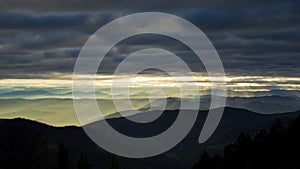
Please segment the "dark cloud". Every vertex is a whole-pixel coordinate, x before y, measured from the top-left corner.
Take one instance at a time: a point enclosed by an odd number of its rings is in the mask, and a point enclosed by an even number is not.
[[[29,28],[42,29],[49,29],[53,28],[57,29],[74,26],[82,24],[86,21],[88,15],[84,14],[66,14],[62,15],[56,14],[42,14],[36,15],[32,13],[24,12],[3,12],[1,13],[0,14],[0,28],[5,29],[18,29],[22,28],[25,29]]]
[[[190,21],[200,27],[200,28],[209,32],[222,31],[237,31],[241,30],[262,31],[270,31],[284,28],[288,27],[289,28],[293,27],[300,26],[299,22],[297,22],[300,18],[300,2],[290,3],[287,1],[283,3],[270,3],[262,5],[256,4],[258,5],[244,6],[246,5],[227,7],[229,8],[197,8],[189,10],[183,12],[183,16]]]
[[[0,29],[7,29],[19,31],[40,31],[47,30],[45,31],[57,30],[55,31],[64,30],[77,30],[86,31],[90,27],[98,27],[110,21],[116,17],[114,13],[96,12],[93,13],[89,12],[80,12],[76,13],[72,12],[54,13],[53,12],[47,13],[39,13],[24,11],[7,11],[5,12],[0,12]]]
[[[217,0],[205,1],[192,0],[188,1],[163,1],[155,0],[147,2],[135,0],[131,1],[127,0],[123,1],[119,0],[114,1],[102,0],[81,1],[59,0],[0,0],[0,72],[2,77],[21,77],[25,74],[55,72],[72,72],[76,57],[81,47],[92,33],[108,22],[121,16],[135,12],[154,11],[167,12],[185,18],[203,30],[211,40],[219,53],[227,72],[234,74],[241,74],[299,76],[300,54],[299,44],[300,26],[300,2],[295,0],[270,2],[266,1],[236,1],[232,0],[226,1]],[[190,65],[195,70],[204,71],[197,61],[196,63],[192,53],[183,45],[164,37],[150,35],[142,37],[129,39],[119,44],[106,60],[103,68],[107,74],[131,52],[149,47],[161,47],[181,55]]]
[[[260,39],[274,41],[278,41],[295,42],[299,42],[300,36],[300,31],[299,27],[293,27],[291,28],[281,29],[272,31],[254,32],[247,32],[239,33],[238,36],[243,38],[250,39]]]
[[[271,3],[267,1],[251,0],[243,1],[229,0],[225,1],[217,0],[204,1],[194,0],[184,0],[186,1],[178,0],[171,0],[167,1],[155,0],[150,1],[130,0],[113,0],[115,1],[107,0],[90,0],[86,1],[78,0],[20,0],[0,0],[2,10],[25,10],[45,12],[46,11],[88,11],[111,10],[111,9],[118,10],[130,10],[128,11],[137,10],[162,10],[191,8],[196,6],[201,7],[228,7],[235,6],[237,7],[247,5],[245,6],[254,5],[267,5]],[[283,1],[276,0],[271,2],[274,3]]]

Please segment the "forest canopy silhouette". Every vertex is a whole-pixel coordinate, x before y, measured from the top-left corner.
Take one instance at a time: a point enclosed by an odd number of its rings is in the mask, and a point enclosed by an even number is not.
[[[224,151],[222,155],[218,155],[210,156],[205,150],[202,154],[198,162],[194,165],[193,169],[300,169],[300,138],[299,134],[300,128],[300,117],[299,117],[291,122],[285,128],[278,119],[269,130],[262,130],[253,137],[246,133],[240,134],[236,141],[225,146]]]

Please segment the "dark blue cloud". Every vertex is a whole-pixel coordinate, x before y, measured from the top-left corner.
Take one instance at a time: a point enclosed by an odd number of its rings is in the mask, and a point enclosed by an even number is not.
[[[45,32],[56,31],[56,32],[60,31],[64,32],[69,31],[78,31],[88,33],[90,34],[94,32],[100,27],[116,18],[115,13],[111,12],[87,12],[69,13],[71,12],[63,13],[40,13],[28,12],[24,11],[10,12],[5,11],[0,13],[0,30],[7,30],[21,32],[19,31],[30,32],[36,32],[47,31]]]
[[[76,26],[83,24],[87,19],[88,15],[86,14],[37,14],[25,12],[1,12],[0,15],[0,28],[5,29],[25,29],[29,28],[42,29],[49,29],[53,28],[57,29],[62,28]]]
[[[250,39],[261,39],[273,41],[280,41],[295,42],[299,42],[300,36],[300,31],[299,27],[295,27],[283,29],[273,31],[255,32],[249,32],[239,33],[238,36],[243,38]]]
[[[182,12],[182,16],[198,26],[202,29],[209,32],[212,31],[221,31],[246,30],[252,30],[253,32],[263,30],[271,30],[288,27],[293,27],[300,26],[299,22],[300,18],[300,3],[291,1],[285,1],[278,3],[268,3],[260,5],[259,2],[257,5],[247,6],[242,5],[238,6],[233,6],[221,8],[195,8],[188,10]]]
[[[21,76],[26,73],[47,72],[57,71],[62,72],[71,72],[80,49],[90,35],[103,25],[120,16],[134,12],[153,11],[159,11],[171,13],[183,17],[196,25],[206,33],[218,51],[223,62],[227,72],[239,74],[262,74],[294,76],[300,76],[300,58],[299,38],[300,32],[300,1],[293,0],[283,1],[276,0],[272,2],[255,0],[237,1],[232,0],[226,1],[215,0],[207,1],[200,1],[196,0],[164,2],[156,0],[150,2],[130,1],[92,1],[88,4],[84,1],[77,1],[71,5],[66,0],[37,1],[29,6],[26,0],[11,0],[1,4],[0,21],[0,56],[1,76]],[[136,50],[151,47],[163,47],[182,55],[188,63],[194,63],[194,59],[186,48],[179,44],[168,39],[155,36],[132,39],[119,45],[118,52],[112,54],[112,58],[108,59],[104,69],[108,72],[122,60],[123,56]],[[199,63],[190,66],[197,70]]]

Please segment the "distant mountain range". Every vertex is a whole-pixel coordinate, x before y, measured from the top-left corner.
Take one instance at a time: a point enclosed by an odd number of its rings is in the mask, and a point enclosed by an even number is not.
[[[271,96],[263,96],[261,97],[227,97],[226,100],[226,106],[229,107],[233,107],[238,108],[245,109],[259,113],[265,114],[280,113],[300,110],[300,98],[296,97]],[[180,103],[181,103],[180,99],[172,98],[168,98],[168,104],[166,107],[167,110],[173,110],[180,109]],[[202,96],[200,99],[200,110],[208,110],[210,105],[211,100],[211,96]],[[158,100],[154,100],[153,106],[158,105],[161,103],[160,99],[156,99]]]
[[[72,99],[62,98],[61,99],[55,98],[43,98],[39,99],[0,99],[0,105],[1,109],[0,114],[0,118],[6,118],[10,119],[16,117],[20,117],[37,121],[56,126],[75,125],[79,126],[80,125],[77,118]],[[266,96],[262,97],[251,97],[247,98],[243,97],[230,97],[226,99],[226,106],[244,109],[263,114],[282,113],[300,110],[300,98],[296,97],[270,96]],[[106,117],[121,117],[115,113],[119,111],[114,106],[113,100],[105,99],[99,99],[97,100],[99,107]],[[147,109],[150,105],[149,100],[145,98],[146,99],[131,99],[131,102],[136,109],[143,110]],[[168,98],[168,103],[165,110],[176,110],[180,109],[181,102],[179,98]],[[208,110],[210,105],[210,96],[202,96],[200,104],[200,110]],[[151,102],[151,105],[154,109],[161,109],[162,99],[156,99]],[[125,110],[121,111],[128,115],[132,115],[131,111]],[[126,100],[119,99],[121,103]],[[86,101],[88,105],[88,99],[82,99]],[[43,93],[44,91],[36,92],[37,93]],[[191,104],[195,104],[192,101]]]
[[[300,111],[298,111],[287,113],[265,115],[252,112],[244,109],[232,108],[226,107],[222,119],[216,131],[210,139],[203,144],[198,144],[198,137],[207,115],[207,111],[199,111],[198,117],[194,126],[188,135],[181,143],[171,150],[159,156],[143,159],[135,159],[121,158],[122,164],[125,168],[138,169],[163,169],[167,168],[178,169],[190,169],[196,162],[199,156],[204,149],[212,153],[221,153],[224,145],[232,141],[242,132],[247,132],[253,135],[263,129],[268,129],[274,122],[277,118],[281,120],[284,125],[293,119],[300,115]],[[48,148],[53,157],[56,150],[55,147],[58,141],[63,141],[70,150],[70,158],[73,163],[71,165],[77,160],[80,152],[84,152],[88,157],[92,164],[92,167],[96,169],[102,166],[106,166],[110,164],[111,155],[93,143],[87,136],[80,127],[71,126],[67,127],[53,127],[37,122],[18,118],[10,120],[6,119],[0,120],[0,133],[5,127],[9,126],[30,127],[39,132],[48,142]],[[123,117],[121,118],[111,118],[107,120],[114,128],[121,132],[132,136],[141,137],[149,136],[157,134],[168,128],[176,118],[178,111],[176,110],[168,110],[163,113],[163,115],[153,122],[148,124],[134,124]],[[94,123],[101,123],[104,121],[101,120]]]
[[[19,90],[15,91],[12,91],[8,92],[0,93],[0,97],[10,98],[11,97],[15,98],[22,97],[20,98],[24,97],[34,95],[46,96],[53,95],[51,92],[44,90]]]
[[[72,93],[71,89],[59,89],[61,90],[55,89],[32,88],[26,89],[28,88],[24,89],[18,89],[20,90],[12,89],[1,89],[0,92],[0,99],[14,99],[21,98],[25,99],[28,98],[32,99],[47,98],[72,98]],[[227,97],[231,98],[238,97],[248,98],[251,97],[260,97],[273,96],[290,97],[294,98],[295,97],[300,97],[300,91],[296,90],[292,90],[274,89],[267,91],[245,92],[238,92],[227,89]],[[148,98],[149,94],[150,93],[144,92],[135,92],[137,93],[132,93],[131,92],[130,97],[134,99],[139,99]],[[110,96],[110,90],[106,91],[102,91],[96,90],[95,92],[97,96],[97,97],[105,99],[106,98]],[[77,95],[81,95],[82,98],[86,98],[92,92],[78,91],[76,93]],[[118,95],[114,95],[120,99],[124,98],[124,94],[122,93]],[[206,95],[210,93],[208,91],[204,93],[202,93],[201,97],[206,97]]]

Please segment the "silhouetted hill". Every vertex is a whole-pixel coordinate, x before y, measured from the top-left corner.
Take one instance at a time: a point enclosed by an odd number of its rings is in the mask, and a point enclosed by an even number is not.
[[[207,111],[199,111],[199,114],[195,124],[191,131],[183,141],[171,150],[159,156],[143,159],[133,159],[121,158],[122,164],[125,168],[140,169],[158,169],[162,168],[183,169],[191,168],[196,161],[197,161],[200,154],[204,149],[212,153],[222,153],[224,146],[236,139],[241,132],[246,132],[253,135],[260,131],[262,129],[268,129],[278,117],[285,126],[290,121],[300,115],[300,111],[287,113],[264,115],[255,113],[247,110],[227,107],[225,109],[223,117],[216,131],[210,139],[205,144],[198,144],[198,138],[203,124],[207,115]],[[80,127],[71,126],[65,127],[56,127],[50,126],[37,122],[18,118],[18,119],[7,120],[5,119],[0,120],[0,132],[3,132],[8,126],[19,127],[27,127],[40,133],[47,141],[47,149],[51,158],[48,159],[53,162],[54,160],[54,156],[57,150],[56,147],[57,143],[61,141],[69,148],[70,154],[71,168],[74,168],[75,162],[79,157],[80,152],[82,152],[88,156],[89,160],[92,164],[92,169],[102,166],[106,168],[110,165],[111,154],[106,152],[93,143],[86,135]],[[178,111],[174,110],[175,111],[165,111],[162,116],[153,122],[148,124],[135,124],[124,118],[116,118],[108,119],[109,123],[120,132],[125,133],[131,136],[142,137],[155,135],[163,131],[168,128],[176,118]],[[151,114],[156,112],[147,112]],[[99,121],[95,123],[103,123]]]
[[[260,132],[253,136],[252,136],[244,132],[239,135],[234,142],[226,145],[224,149],[223,154],[219,155],[210,154],[204,151],[197,163],[194,165],[193,169],[243,169],[296,169],[300,168],[300,153],[299,155],[300,147],[300,138],[299,134],[300,128],[300,116],[293,120],[287,125],[283,126],[278,118],[269,130],[262,129]]]

